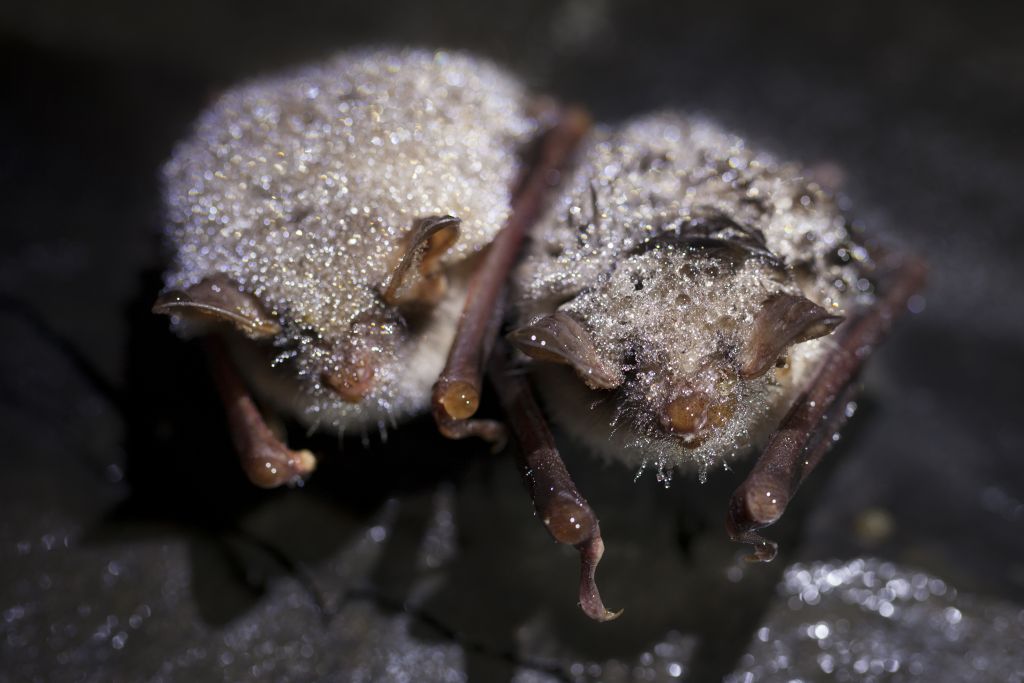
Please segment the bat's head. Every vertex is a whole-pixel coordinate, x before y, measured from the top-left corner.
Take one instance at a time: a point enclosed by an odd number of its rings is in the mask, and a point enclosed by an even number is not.
[[[312,270],[333,259],[309,258],[308,275],[276,288],[273,293],[248,286],[224,273],[214,273],[185,288],[168,290],[159,297],[153,311],[175,317],[175,326],[185,337],[214,333],[227,336],[233,348],[244,357],[257,359],[263,375],[274,374],[271,384],[295,392],[294,383],[320,403],[357,405],[391,400],[400,379],[396,360],[410,335],[410,328],[431,310],[446,291],[446,278],[439,259],[458,238],[459,219],[449,216],[433,216],[416,220],[410,233],[396,239],[390,251],[381,247],[383,266],[372,269],[373,259],[364,258],[353,266],[353,259],[333,258],[334,268],[346,268],[363,276],[363,283],[353,276],[344,292],[333,289],[327,272],[319,274]]]
[[[165,291],[154,305],[154,312],[173,316],[177,330],[186,338],[218,333],[227,337],[233,347],[243,346],[249,354],[268,356],[268,367],[276,366],[279,374],[304,375],[309,384],[336,393],[339,398],[350,403],[358,403],[374,388],[380,357],[392,352],[394,328],[398,322],[385,306],[371,307],[339,333],[337,321],[323,321],[298,312],[297,307],[277,305],[267,302],[227,276],[214,274],[187,288]]]
[[[608,394],[615,404],[615,428],[629,430],[644,449],[664,452],[674,466],[689,456],[708,463],[708,454],[749,444],[758,421],[770,410],[781,385],[791,382],[790,350],[801,343],[829,334],[843,319],[804,297],[781,265],[768,252],[740,242],[700,238],[691,240],[652,240],[626,255],[608,276],[562,305],[556,312],[515,330],[509,337],[520,350],[535,359],[570,365],[590,389]]]
[[[233,357],[257,394],[313,426],[353,431],[395,422],[427,408],[430,387],[440,368],[459,286],[445,293],[445,278],[462,281],[467,262],[487,246],[509,215],[509,192],[520,172],[521,152],[541,127],[530,96],[519,80],[490,63],[469,55],[411,49],[375,48],[339,54],[326,62],[254,80],[225,92],[199,119],[191,135],[178,144],[164,169],[166,242],[173,259],[165,276],[167,290],[155,308],[178,319],[174,329],[187,334],[187,327],[228,333]]]

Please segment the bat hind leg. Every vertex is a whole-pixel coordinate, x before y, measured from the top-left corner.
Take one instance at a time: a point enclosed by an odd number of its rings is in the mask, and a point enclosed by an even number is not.
[[[604,553],[604,546],[597,517],[587,501],[577,489],[560,456],[546,422],[534,398],[528,382],[523,375],[509,372],[505,361],[507,349],[502,345],[491,358],[490,376],[498,394],[512,431],[519,444],[517,459],[536,511],[549,533],[557,542],[574,546],[580,553],[579,603],[584,613],[592,619],[603,622],[615,619],[622,613],[608,610],[603,602],[595,580],[596,569]]]

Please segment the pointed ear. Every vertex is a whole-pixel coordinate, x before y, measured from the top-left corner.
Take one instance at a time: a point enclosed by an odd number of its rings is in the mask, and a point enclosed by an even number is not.
[[[440,267],[440,259],[458,239],[460,219],[452,216],[432,216],[416,220],[412,230],[403,242],[403,254],[384,288],[383,295],[385,302],[394,305],[410,303],[435,304],[445,292],[446,281]]]
[[[843,321],[844,317],[829,314],[826,310],[804,297],[787,294],[777,294],[768,299],[755,317],[753,332],[747,345],[740,356],[740,376],[745,379],[756,378],[766,373],[786,348],[793,344],[827,335]]]
[[[572,317],[560,310],[542,318],[532,324],[516,329],[508,335],[509,341],[523,353],[538,360],[570,365],[591,389],[613,389],[619,386],[623,380],[621,369],[601,358],[589,333]]]
[[[263,339],[274,336],[280,331],[280,325],[269,316],[255,297],[241,291],[236,283],[221,274],[204,279],[186,290],[172,290],[160,295],[151,310],[156,314],[175,315],[188,319],[202,322],[227,323],[251,339]]]

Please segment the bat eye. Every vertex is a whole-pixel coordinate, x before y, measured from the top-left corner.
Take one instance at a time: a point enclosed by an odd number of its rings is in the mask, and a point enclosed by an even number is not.
[[[755,317],[751,338],[739,356],[739,373],[741,378],[748,379],[759,377],[768,371],[790,345],[829,334],[843,321],[843,317],[830,314],[823,308],[803,297],[786,294],[777,294],[768,299]]]
[[[569,315],[557,310],[554,314],[543,317],[532,324],[516,329],[508,335],[509,341],[523,353],[537,360],[565,364],[573,367],[586,384],[593,389],[614,389],[623,382],[621,369],[601,358],[597,348],[590,335],[582,325]]]

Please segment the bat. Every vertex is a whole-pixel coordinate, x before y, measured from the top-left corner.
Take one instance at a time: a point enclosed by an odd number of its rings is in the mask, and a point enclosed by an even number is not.
[[[854,230],[828,190],[797,164],[780,162],[708,120],[665,111],[594,131],[584,112],[529,93],[517,79],[485,60],[465,54],[382,48],[340,54],[327,62],[233,87],[206,112],[163,170],[170,264],[154,312],[171,316],[173,329],[183,337],[203,336],[242,469],[257,486],[298,484],[316,467],[313,453],[291,450],[271,429],[258,402],[315,430],[368,434],[430,410],[445,437],[478,436],[501,448],[506,436],[505,424],[475,417],[487,371],[519,445],[519,463],[539,516],[555,540],[577,547],[581,555],[580,603],[586,615],[603,622],[619,615],[605,608],[594,579],[604,548],[597,517],[564,466],[523,365],[540,390],[548,417],[595,453],[668,482],[677,471],[701,478],[759,447],[763,452],[729,504],[726,525],[731,538],[755,545],[754,559],[771,560],[776,546],[756,532],[777,520],[803,480],[819,461],[845,416],[846,397],[864,360],[924,281],[922,262],[868,242]]]

